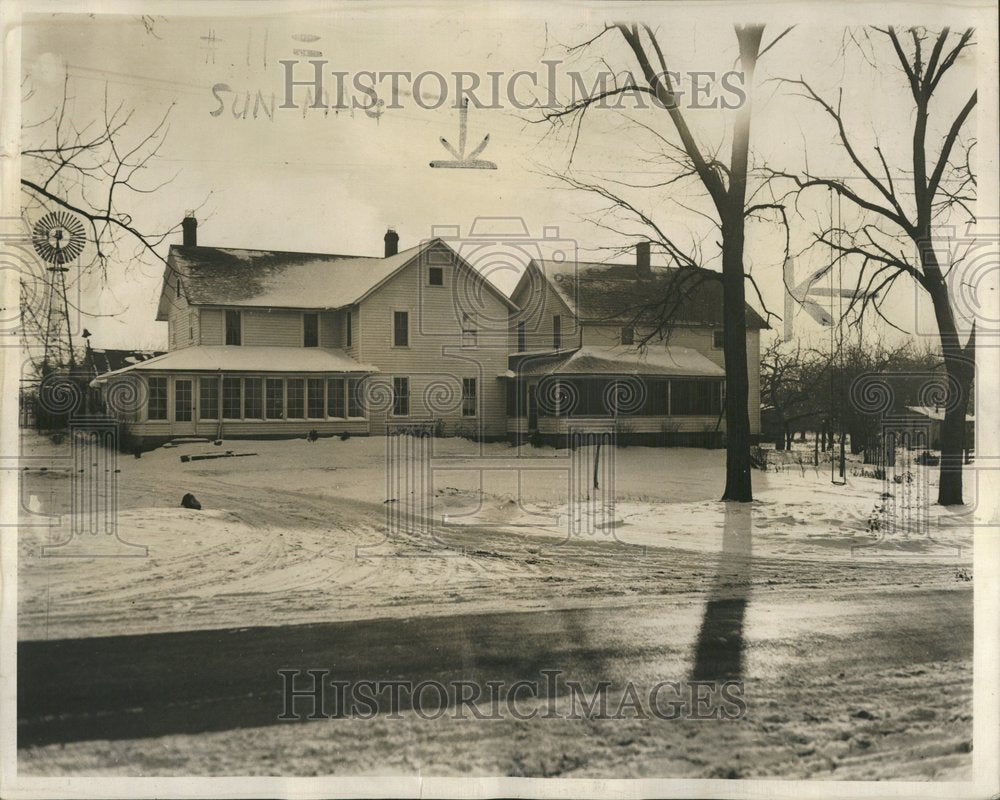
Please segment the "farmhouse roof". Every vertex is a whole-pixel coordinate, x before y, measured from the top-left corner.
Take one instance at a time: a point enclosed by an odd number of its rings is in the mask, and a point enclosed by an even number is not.
[[[580,261],[537,259],[528,267],[537,269],[575,316],[584,321],[628,322],[634,320],[639,309],[657,299],[679,291],[684,294],[673,313],[673,321],[677,323],[722,326],[724,321],[722,285],[719,280],[678,281],[678,268],[654,267],[645,272],[634,264],[613,264]],[[746,304],[746,323],[748,328],[769,328],[768,324],[750,304]],[[521,281],[530,279],[526,274]]]
[[[197,305],[324,309],[339,308],[358,303],[422,253],[435,246],[446,248],[468,269],[473,270],[441,239],[432,239],[384,258],[345,255],[195,246],[171,246],[167,279],[173,275],[181,281],[181,293],[189,303]],[[483,278],[483,282],[506,304],[513,307],[510,300]],[[167,310],[162,301],[157,320],[167,319]]]

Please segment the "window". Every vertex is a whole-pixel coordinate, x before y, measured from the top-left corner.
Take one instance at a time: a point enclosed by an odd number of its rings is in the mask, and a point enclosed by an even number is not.
[[[265,411],[266,419],[282,419],[284,414],[284,397],[283,382],[281,378],[276,379],[270,378],[265,380]]]
[[[194,338],[193,329],[193,322],[189,317],[189,340],[193,343]]]
[[[657,415],[661,416],[669,414],[668,401],[668,381],[657,379],[645,381],[646,389],[646,399],[642,413],[648,415]]]
[[[305,415],[304,398],[304,380],[300,378],[295,379],[288,379],[286,383],[287,389],[287,418],[303,419]]]
[[[394,311],[393,342],[394,346],[401,347],[405,347],[409,345],[408,334],[408,312],[404,311]]]
[[[214,420],[218,419],[219,407],[219,379],[214,377],[212,378],[199,378],[199,418],[203,420]]]
[[[558,315],[554,315],[552,320],[553,340],[553,349],[560,349],[561,345],[561,317]]]
[[[717,415],[721,413],[722,405],[722,382],[705,380],[672,380],[670,387],[670,406],[672,415]]]
[[[713,330],[713,341],[712,345],[714,349],[724,349],[724,330],[720,330],[716,329],[718,330]]]
[[[517,323],[517,352],[526,352],[526,338],[525,323],[522,321]]]
[[[319,347],[319,317],[317,313],[305,313],[303,316],[303,347]]]
[[[408,416],[410,399],[409,394],[409,382],[407,377],[397,377],[393,379],[393,399],[392,414],[395,416]]]
[[[227,377],[223,379],[222,394],[222,405],[223,417],[226,419],[241,419],[241,378]]]
[[[308,379],[307,384],[307,415],[309,419],[323,419],[325,415],[325,398],[324,394],[325,386],[325,381],[322,379]]]
[[[462,387],[462,417],[473,417],[477,416],[477,378],[463,378]]]
[[[175,421],[191,421],[193,418],[193,381],[186,379],[175,379]]]
[[[634,341],[634,330],[631,326],[621,327],[620,336],[620,343],[623,345],[633,345]]]
[[[148,379],[149,389],[147,404],[147,416],[149,420],[167,420],[167,381],[166,377],[152,377]]]
[[[262,378],[246,378],[244,381],[244,417],[248,419],[261,420],[263,416],[262,391]]]
[[[352,347],[352,311],[347,311],[345,317],[345,347]]]
[[[478,331],[472,318],[468,313],[463,313],[462,326],[462,347],[476,347],[478,342]]]
[[[230,310],[225,311],[225,344],[239,346],[242,342],[242,315],[240,311]]]
[[[362,394],[361,379],[355,378],[349,378],[347,384],[348,417],[364,417],[364,411]]]
[[[345,409],[345,382],[343,378],[335,378],[327,380],[327,415],[330,417],[343,418],[346,416]]]
[[[430,286],[443,286],[443,267],[428,267],[428,282]]]

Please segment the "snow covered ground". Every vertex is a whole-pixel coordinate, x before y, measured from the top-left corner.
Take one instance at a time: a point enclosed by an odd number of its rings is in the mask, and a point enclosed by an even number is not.
[[[926,485],[933,501],[935,475],[911,464],[911,481],[886,486],[849,463],[847,486],[832,486],[829,463],[813,468],[810,450],[771,455],[779,469],[754,473],[755,500],[751,507],[720,503],[724,451],[622,447],[601,457],[614,459],[614,499],[568,503],[568,451],[433,439],[437,470],[433,484],[413,493],[386,480],[386,440],[380,437],[303,441],[227,441],[221,448],[195,442],[118,459],[119,536],[149,549],[146,558],[70,559],[39,557],[42,546],[63,541],[69,528],[69,471],[37,468],[42,463],[66,466],[68,447],[28,434],[23,445],[34,466],[22,474],[23,527],[19,539],[19,639],[36,640],[322,622],[622,606],[653,620],[667,603],[674,613],[675,671],[684,674],[706,598],[749,597],[744,635],[760,713],[723,733],[683,723],[653,733],[636,723],[576,725],[548,725],[543,734],[512,722],[476,728],[477,744],[461,764],[441,761],[441,753],[472,736],[471,726],[375,722],[360,733],[354,720],[118,742],[80,742],[22,749],[21,768],[32,773],[153,774],[272,772],[278,767],[260,754],[299,744],[287,767],[298,774],[425,771],[433,774],[719,775],[733,763],[711,736],[730,737],[744,759],[739,775],[861,777],[961,777],[971,764],[971,530],[966,518],[929,507],[929,528],[887,533],[880,507],[895,502],[899,519],[916,519],[911,487]],[[912,642],[911,619],[924,612],[948,632],[948,647],[879,651],[881,638]],[[386,514],[413,507],[427,514],[416,526],[387,529]],[[182,462],[179,456],[227,450],[256,456]],[[202,511],[178,507],[185,492],[197,495]],[[259,754],[248,757],[248,736],[259,742]],[[572,533],[567,522],[575,513],[583,528]],[[529,464],[519,482],[513,463]],[[858,669],[836,666],[859,658]]]

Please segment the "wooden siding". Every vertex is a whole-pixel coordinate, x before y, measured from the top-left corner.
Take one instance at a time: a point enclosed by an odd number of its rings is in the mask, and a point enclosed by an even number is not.
[[[561,320],[561,349],[571,349],[581,346],[581,331],[577,325],[575,317],[565,303],[546,281],[539,276],[534,282],[534,288],[541,291],[541,299],[536,299],[532,294],[533,281],[527,280],[516,289],[511,299],[522,311],[510,314],[508,337],[509,353],[516,354],[518,350],[517,322],[524,322],[526,346],[524,352],[533,352],[553,349],[553,317],[558,314]]]
[[[255,309],[247,309],[242,312],[242,346],[270,346],[303,347],[303,312],[295,310]]]
[[[478,347],[462,347],[462,310],[455,297],[476,296],[474,292],[466,294],[463,282],[456,287],[455,280],[465,281],[449,250],[440,247],[430,258],[415,261],[361,303],[355,318],[354,334],[361,351],[354,357],[378,367],[381,373],[368,381],[380,388],[390,386],[393,377],[408,377],[410,384],[410,413],[407,419],[443,419],[446,433],[463,432],[502,437],[506,424],[505,391],[498,376],[507,370],[507,304],[486,289],[478,294],[485,307],[475,310]],[[461,415],[461,379],[477,377],[478,416],[473,419]],[[407,347],[393,347],[393,317],[395,310],[409,313],[409,343]],[[382,433],[389,416],[386,403],[380,403],[380,408],[370,412],[373,433]],[[428,286],[427,266],[444,268],[444,287]]]
[[[198,310],[190,306],[186,299],[176,297],[169,285],[163,291],[170,299],[167,318],[168,334],[168,350],[175,350],[191,346],[198,343],[199,332],[198,327]]]
[[[220,309],[201,308],[200,310],[201,326],[201,333],[199,345],[220,345],[224,344],[224,312]]]

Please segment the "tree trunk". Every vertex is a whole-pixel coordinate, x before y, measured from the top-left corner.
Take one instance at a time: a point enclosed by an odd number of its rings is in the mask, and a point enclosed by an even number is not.
[[[949,381],[949,396],[946,402],[944,419],[941,429],[941,453],[938,501],[940,505],[960,505],[964,503],[963,488],[963,468],[965,449],[968,445],[966,438],[966,419],[974,377],[974,363],[964,355],[957,358],[946,356],[945,363]],[[975,347],[971,340],[965,352]],[[957,397],[952,397],[952,392],[957,393]]]
[[[727,450],[726,483],[722,499],[743,502],[752,502],[750,443],[750,428],[748,408],[749,383],[747,363],[744,253],[746,192],[753,78],[763,30],[761,25],[735,26],[745,84],[749,89],[734,126],[731,154],[729,186],[724,199],[716,203],[720,216],[722,240],[722,275],[724,310],[724,352],[726,379],[726,434]]]
[[[945,396],[945,413],[941,431],[941,454],[938,505],[963,505],[963,466],[965,442],[966,416],[975,375],[975,327],[974,322],[965,348],[961,346],[946,284],[928,231],[920,242],[919,251],[925,275],[924,285],[932,301],[948,378]]]

